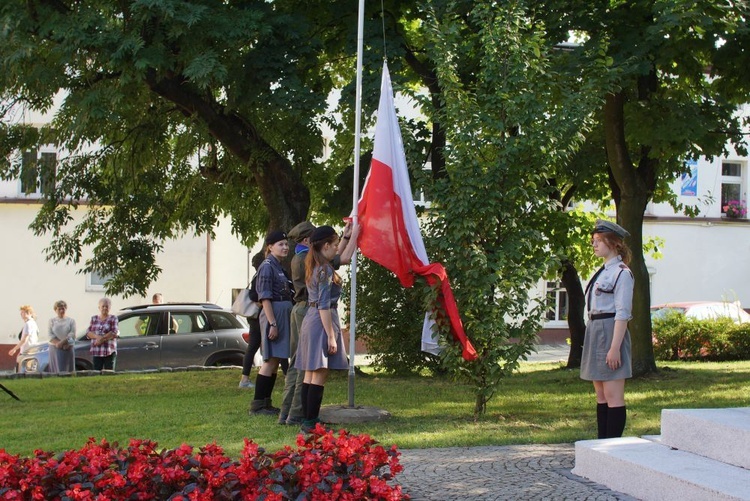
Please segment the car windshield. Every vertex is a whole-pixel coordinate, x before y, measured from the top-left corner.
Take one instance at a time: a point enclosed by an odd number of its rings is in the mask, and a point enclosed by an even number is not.
[[[685,314],[686,309],[679,307],[663,307],[659,308],[651,308],[651,319],[662,319],[666,318],[669,314]]]

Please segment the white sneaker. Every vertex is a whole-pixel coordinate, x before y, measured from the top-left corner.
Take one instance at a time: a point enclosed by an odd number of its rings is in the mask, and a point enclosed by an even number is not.
[[[238,386],[239,388],[244,389],[250,389],[255,387],[255,385],[249,380],[245,381],[241,381]]]

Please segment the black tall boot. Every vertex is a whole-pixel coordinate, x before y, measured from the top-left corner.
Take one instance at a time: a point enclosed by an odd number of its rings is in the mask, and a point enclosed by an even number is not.
[[[597,418],[598,438],[601,439],[607,438],[607,427],[608,407],[606,403],[597,403],[597,407],[596,412]]]
[[[319,415],[323,397],[324,391],[324,386],[312,384],[311,383],[308,392],[308,411],[310,418],[316,420],[317,423],[319,420]]]
[[[302,417],[303,420],[308,418],[308,403],[309,387],[309,383],[303,383],[301,386],[301,395]]]
[[[307,401],[305,419],[304,419],[300,430],[305,433],[311,433],[319,421],[320,423],[319,414],[322,402],[324,387],[319,385],[309,384],[307,391]]]
[[[268,378],[270,379],[269,388],[264,398],[265,404],[265,408],[271,411],[275,414],[278,414],[280,411],[280,409],[272,406],[272,400],[271,396],[277,377],[277,372],[275,372]]]
[[[612,407],[608,408],[607,423],[607,438],[614,438],[621,437],[626,423],[626,405],[621,407]]]
[[[258,374],[256,379],[256,383],[254,400],[251,402],[249,412],[252,415],[275,415],[275,412],[267,408],[269,396],[273,388],[271,377]]]

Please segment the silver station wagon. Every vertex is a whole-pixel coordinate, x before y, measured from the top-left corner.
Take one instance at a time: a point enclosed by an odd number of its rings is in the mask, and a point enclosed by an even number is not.
[[[129,307],[118,312],[119,332],[117,343],[117,357],[115,367],[116,371],[153,369],[163,367],[242,365],[249,337],[249,329],[244,318],[211,303],[166,303]],[[17,372],[48,372],[49,350],[48,342],[33,347],[18,361]],[[90,342],[82,333],[75,345],[75,370],[93,370],[93,361],[89,352]]]

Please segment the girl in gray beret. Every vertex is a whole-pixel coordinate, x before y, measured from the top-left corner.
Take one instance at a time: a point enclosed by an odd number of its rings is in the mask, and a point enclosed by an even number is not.
[[[622,436],[626,420],[626,409],[624,393],[625,379],[632,377],[630,335],[627,328],[628,322],[632,317],[632,303],[634,279],[628,265],[631,253],[623,238],[630,235],[623,227],[609,221],[598,220],[592,235],[592,243],[594,254],[605,262],[588,283],[585,292],[588,316],[588,322],[585,335],[580,377],[584,380],[592,381],[596,393],[597,409],[598,438],[610,438]]]

